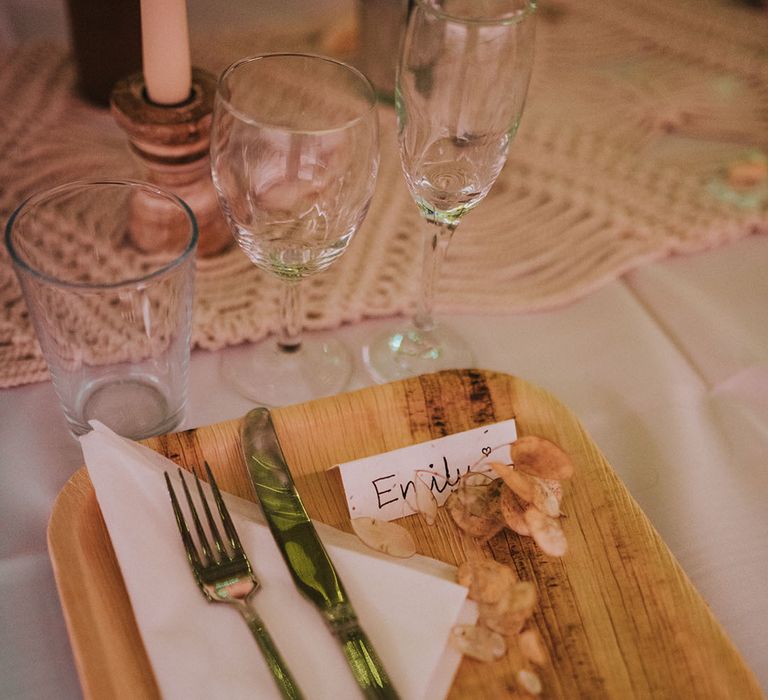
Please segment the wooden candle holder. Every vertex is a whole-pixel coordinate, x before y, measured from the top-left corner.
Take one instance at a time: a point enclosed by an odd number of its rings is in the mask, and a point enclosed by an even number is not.
[[[233,238],[219,206],[210,173],[209,144],[216,80],[210,73],[193,67],[190,99],[181,104],[166,106],[153,103],[147,97],[143,76],[140,72],[124,78],[115,85],[111,95],[111,112],[117,123],[127,134],[132,149],[145,169],[145,179],[174,193],[186,202],[195,214],[199,229],[198,256],[209,257],[221,252],[233,244]],[[163,245],[154,239],[162,214],[155,207],[137,202],[134,208],[129,232],[135,245],[143,250],[152,250]]]

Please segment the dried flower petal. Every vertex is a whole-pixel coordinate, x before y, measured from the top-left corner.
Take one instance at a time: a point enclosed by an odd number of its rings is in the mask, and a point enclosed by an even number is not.
[[[414,481],[415,493],[415,510],[423,515],[428,525],[432,525],[436,522],[438,510],[438,505],[437,500],[430,486],[430,482],[434,475],[433,471],[417,470]]]
[[[563,556],[567,550],[567,540],[558,520],[555,519],[543,513],[533,506],[525,511],[524,518],[531,531],[531,535],[538,546],[547,554],[551,556]]]
[[[574,467],[572,460],[561,448],[554,443],[544,438],[530,435],[519,438],[511,445],[510,452],[512,461],[516,469],[530,475],[545,479],[567,479],[573,475]]]
[[[748,189],[756,187],[765,181],[768,177],[768,160],[765,155],[759,152],[753,151],[742,156],[727,164],[725,170],[728,184],[735,189]]]
[[[538,477],[531,477],[538,481],[543,487],[556,501],[558,505],[558,510],[562,501],[564,492],[562,482],[561,480],[540,478]]]
[[[524,690],[533,695],[539,695],[542,693],[543,687],[540,679],[536,673],[526,669],[522,669],[517,672],[516,677],[519,684]]]
[[[556,481],[538,478],[522,472],[511,466],[499,463],[490,464],[503,480],[506,485],[525,502],[533,504],[541,511],[552,517],[560,516],[560,501],[562,497],[562,489]]]
[[[531,628],[521,632],[518,638],[518,645],[522,654],[526,659],[539,666],[544,666],[547,662],[547,655],[543,643],[539,634],[536,630]]]
[[[501,489],[500,500],[500,506],[502,517],[507,527],[508,527],[521,536],[530,536],[531,532],[524,518],[524,513],[529,504],[524,503],[505,483]]]
[[[501,658],[506,652],[506,641],[501,635],[485,627],[472,625],[456,625],[451,629],[450,643],[458,652],[480,661],[489,662]]]
[[[504,526],[499,503],[501,483],[485,474],[469,472],[462,477],[457,487],[449,496],[445,504],[454,521],[466,533],[485,542],[502,530]]]
[[[355,533],[362,542],[374,550],[399,558],[409,558],[415,554],[416,548],[413,538],[408,530],[396,523],[368,517],[359,517],[351,519],[351,524]]]
[[[468,472],[461,476],[457,487],[453,490],[473,515],[488,515],[488,507],[493,497],[492,491],[490,490],[493,485],[494,478],[486,473],[478,472]]]
[[[469,535],[478,539],[484,542],[496,535],[503,529],[504,525],[498,520],[481,515],[474,515],[458,496],[456,492],[452,492],[448,498],[445,504],[450,514],[457,526]]]
[[[459,482],[459,488],[484,487],[496,478],[486,471],[469,471],[460,476]]]
[[[468,598],[480,602],[491,603],[499,600],[518,579],[516,574],[510,567],[491,559],[484,559],[475,561],[465,561],[459,567],[457,573],[457,582],[469,588]]]
[[[486,513],[500,522],[503,522],[500,505],[500,500],[501,490],[504,485],[503,480],[499,478],[494,478],[488,485],[486,489]]]
[[[503,634],[513,634],[519,632],[534,610],[537,599],[536,589],[530,581],[518,581],[509,588],[506,594],[497,601],[492,603],[480,603],[479,610],[479,619],[490,628]]]
[[[534,481],[534,497],[531,503],[541,511],[553,518],[559,517],[560,513],[560,505],[563,493],[562,487],[559,481],[555,480],[543,479],[536,477],[528,477]]]

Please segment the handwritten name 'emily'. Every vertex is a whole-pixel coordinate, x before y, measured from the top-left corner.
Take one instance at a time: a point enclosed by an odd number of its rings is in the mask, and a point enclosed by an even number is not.
[[[502,447],[516,440],[516,428],[514,420],[508,420],[402,448],[338,465],[347,499],[350,517],[368,516],[388,520],[399,518],[412,512],[413,495],[416,489],[416,478],[428,485],[440,505],[445,501],[467,471],[488,472],[485,457],[505,462],[509,453],[501,453]]]
[[[467,465],[463,470],[459,468],[450,469],[447,457],[442,456],[443,472],[434,472],[428,476],[427,472],[434,470],[434,464],[430,464],[427,468],[417,471],[419,478],[423,479],[435,496],[440,504],[445,500],[450,492],[459,482],[462,474],[473,470],[473,465]],[[411,479],[404,482],[398,481],[398,474],[392,473],[372,480],[371,485],[376,496],[378,508],[381,509],[400,500],[407,502],[411,490],[415,491],[415,481]],[[475,465],[475,471],[488,471],[481,465]],[[483,448],[483,454],[487,456],[491,451],[491,447]],[[444,499],[439,497],[444,494]],[[454,476],[450,476],[453,470]]]

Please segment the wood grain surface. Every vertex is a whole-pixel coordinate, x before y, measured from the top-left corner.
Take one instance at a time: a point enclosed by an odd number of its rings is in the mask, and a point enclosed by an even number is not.
[[[273,418],[286,457],[310,516],[351,533],[340,477],[332,465],[515,417],[520,435],[537,434],[556,442],[572,456],[577,472],[565,489],[563,525],[570,547],[563,559],[545,556],[530,539],[505,531],[483,546],[457,529],[443,508],[434,527],[415,514],[400,521],[414,534],[419,553],[455,564],[469,558],[491,557],[513,566],[521,578],[535,583],[540,599],[532,620],[547,647],[548,663],[539,670],[546,698],[764,698],[754,677],[672,555],[573,414],[551,395],[513,376],[476,370],[461,370],[428,375],[276,410]],[[154,698],[159,696],[132,614],[114,554],[88,476],[82,469],[61,492],[49,524],[49,548],[83,688],[88,698]],[[150,439],[145,443],[182,465],[211,463],[221,487],[244,498],[255,499],[240,452],[238,420]],[[448,697],[455,699],[528,697],[516,686],[512,653],[491,665],[464,658]]]

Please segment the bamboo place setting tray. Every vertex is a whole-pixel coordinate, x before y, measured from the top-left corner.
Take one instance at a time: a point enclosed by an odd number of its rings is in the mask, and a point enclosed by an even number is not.
[[[758,683],[673,556],[573,414],[550,394],[516,377],[482,370],[456,370],[427,375],[274,410],[273,419],[286,458],[310,517],[351,533],[348,511],[338,471],[330,466],[512,418],[516,420],[518,435],[538,435],[559,444],[573,459],[576,470],[565,491],[562,523],[570,547],[562,559],[545,555],[532,541],[506,529],[483,546],[459,530],[443,507],[432,527],[418,514],[398,520],[414,535],[418,553],[457,565],[466,559],[484,556],[511,565],[521,579],[533,582],[540,598],[531,621],[544,643],[548,662],[538,670],[545,698],[763,698]],[[57,498],[49,526],[49,549],[82,687],[87,698],[159,698],[159,694],[91,482],[84,467],[73,476]],[[240,419],[148,439],[145,444],[184,466],[209,462],[222,489],[254,501],[240,446]],[[509,657],[488,664],[464,658],[454,680],[448,698],[522,698]]]

